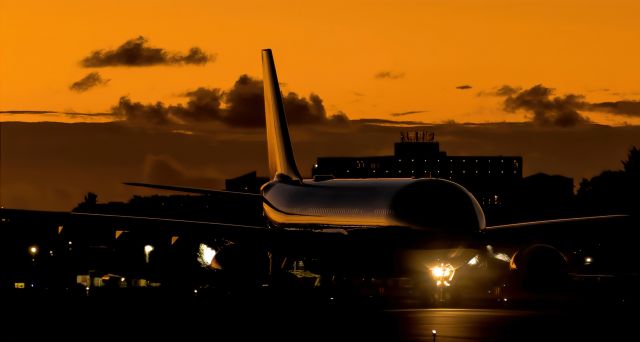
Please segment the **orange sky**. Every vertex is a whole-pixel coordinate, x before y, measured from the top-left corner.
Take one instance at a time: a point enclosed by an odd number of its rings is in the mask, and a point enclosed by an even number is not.
[[[476,95],[506,84],[526,88],[539,84],[556,89],[556,94],[581,93],[590,102],[640,99],[640,45],[639,0],[552,0],[332,1],[313,2],[295,1],[146,1],[29,1],[0,0],[0,110],[44,110],[90,112],[106,112],[125,94],[135,101],[177,103],[184,101],[180,94],[200,86],[228,89],[241,73],[260,77],[260,48],[273,48],[281,82],[287,83],[285,89],[306,96],[311,92],[320,94],[329,114],[342,110],[351,118],[391,118],[390,112],[426,111],[401,118],[431,122],[453,120],[460,122],[521,121],[526,113],[505,113],[500,98]],[[149,45],[183,53],[194,45],[217,56],[216,61],[203,66],[170,66],[83,68],[78,62],[94,50],[116,48],[126,41],[141,35],[149,39]],[[82,93],[70,91],[68,85],[97,70],[109,83]],[[640,124],[640,118],[598,113],[584,112],[593,121],[610,124]],[[403,76],[396,79],[376,79],[375,74],[389,72]],[[26,116],[0,115],[0,120],[30,119]],[[59,116],[47,118],[64,121],[85,119]],[[466,84],[473,87],[467,91],[455,88]]]

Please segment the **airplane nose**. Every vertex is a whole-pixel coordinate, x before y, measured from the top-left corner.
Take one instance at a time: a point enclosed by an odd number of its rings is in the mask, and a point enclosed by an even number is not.
[[[463,187],[456,183],[440,179],[420,179],[400,189],[392,199],[391,208],[394,218],[403,223],[413,227],[443,233],[461,234],[478,232],[484,228],[485,222],[482,210],[473,195]]]

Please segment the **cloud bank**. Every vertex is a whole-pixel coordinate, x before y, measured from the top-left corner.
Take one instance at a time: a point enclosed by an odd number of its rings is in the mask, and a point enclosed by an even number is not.
[[[186,105],[164,105],[161,101],[154,104],[145,104],[133,101],[125,96],[120,98],[119,103],[111,109],[114,115],[121,117],[130,122],[144,124],[165,125],[175,123],[188,123],[212,121],[220,122],[235,127],[265,127],[263,88],[262,82],[247,75],[241,75],[230,90],[224,91],[218,88],[199,88],[184,94],[188,99]],[[294,125],[303,124],[343,123],[350,121],[345,114],[340,112],[333,115],[327,115],[322,99],[318,95],[311,93],[309,98],[301,97],[297,93],[290,92],[283,95],[283,102],[289,123]]]
[[[137,67],[141,67],[157,65],[204,65],[215,60],[215,55],[208,54],[198,47],[192,47],[188,53],[184,54],[169,52],[162,48],[152,47],[147,44],[148,40],[142,36],[127,41],[114,50],[98,50],[94,51],[88,56],[81,60],[81,65],[88,68],[120,66]]]

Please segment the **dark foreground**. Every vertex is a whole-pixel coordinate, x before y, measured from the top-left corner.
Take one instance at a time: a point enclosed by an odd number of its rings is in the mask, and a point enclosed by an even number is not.
[[[383,308],[363,302],[341,303],[329,299],[323,300],[277,296],[264,296],[249,298],[166,297],[141,293],[125,297],[50,297],[3,295],[0,341],[248,341],[434,341],[432,330],[436,330],[435,341],[595,341],[634,340],[637,333],[637,305],[624,303],[541,303],[516,306],[504,304],[471,308]]]

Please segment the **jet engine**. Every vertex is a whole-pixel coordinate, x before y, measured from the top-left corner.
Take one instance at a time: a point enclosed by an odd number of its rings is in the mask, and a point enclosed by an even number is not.
[[[560,290],[565,287],[568,277],[568,265],[567,260],[563,254],[557,249],[550,245],[539,244],[528,247],[517,252],[512,258],[510,264],[510,268],[516,272],[517,278],[525,290],[536,292],[550,292]]]

